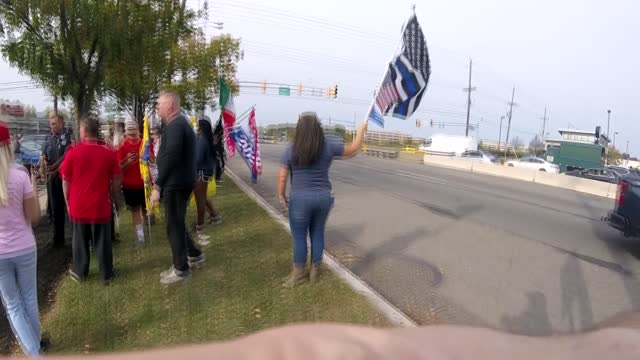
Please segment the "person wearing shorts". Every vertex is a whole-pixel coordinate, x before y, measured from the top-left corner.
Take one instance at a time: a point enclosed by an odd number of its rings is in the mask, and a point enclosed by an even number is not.
[[[197,208],[197,223],[196,228],[198,243],[202,246],[208,245],[210,236],[205,233],[205,211],[209,214],[209,224],[218,224],[222,222],[222,217],[207,196],[208,192],[208,185],[214,176],[215,158],[216,154],[213,142],[214,138],[210,120],[207,116],[203,116],[198,122],[198,133],[196,143],[196,162],[197,178],[194,192]]]
[[[138,124],[134,121],[127,121],[125,124],[125,138],[117,151],[117,155],[122,171],[122,191],[125,202],[132,216],[132,221],[135,227],[136,237],[136,241],[139,245],[144,244],[145,240],[143,223],[144,215],[145,200],[144,183],[141,174],[139,156],[141,142]]]

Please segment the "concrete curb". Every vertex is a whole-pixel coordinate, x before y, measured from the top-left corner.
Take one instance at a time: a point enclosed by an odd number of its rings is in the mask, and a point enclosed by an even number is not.
[[[341,264],[331,255],[325,251],[324,256],[324,264],[341,279],[347,283],[355,292],[365,297],[392,325],[400,327],[415,327],[418,325],[405,314],[362,280]],[[267,202],[254,190],[235,174],[227,168],[225,172],[234,182],[243,191],[261,207],[274,219],[290,233],[288,221],[273,206]]]

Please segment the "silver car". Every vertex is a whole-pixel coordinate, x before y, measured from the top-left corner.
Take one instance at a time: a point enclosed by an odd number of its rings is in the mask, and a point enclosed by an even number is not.
[[[492,154],[479,150],[468,150],[461,154],[461,158],[476,160],[483,163],[494,163],[492,164],[498,163],[498,161],[497,157]]]

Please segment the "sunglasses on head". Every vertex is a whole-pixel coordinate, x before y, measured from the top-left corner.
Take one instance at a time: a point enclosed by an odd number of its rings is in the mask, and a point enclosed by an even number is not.
[[[312,111],[307,111],[299,114],[299,119],[303,117],[313,117],[318,118],[318,116],[316,112]]]

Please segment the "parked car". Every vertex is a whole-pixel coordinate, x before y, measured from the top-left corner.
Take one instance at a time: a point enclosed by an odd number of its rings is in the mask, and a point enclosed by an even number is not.
[[[498,163],[498,160],[496,156],[492,154],[483,151],[477,150],[469,150],[462,153],[461,157],[466,159],[470,159],[479,161],[483,163]]]
[[[640,233],[640,177],[631,175],[622,178],[619,184],[614,208],[604,219],[610,226],[622,232],[627,237],[637,237]]]
[[[631,174],[631,171],[627,168],[619,166],[616,166],[610,165],[605,168],[615,173],[620,176],[627,176]]]
[[[16,160],[20,163],[25,165],[29,165],[38,166],[39,164],[41,152],[41,146],[37,143],[30,141],[22,141],[20,148],[20,152],[16,156]]]
[[[608,169],[585,169],[583,170],[575,170],[566,172],[565,175],[572,176],[604,182],[613,183],[617,184],[623,176],[615,172]]]
[[[478,144],[476,140],[470,137],[455,135],[449,135],[437,134],[427,139],[418,149],[428,154],[436,155],[459,156],[469,150],[478,150]]]
[[[533,156],[527,156],[529,157],[524,157],[519,160],[514,160],[506,162],[506,166],[510,167],[521,168],[536,170],[544,172],[553,173],[559,173],[559,166],[546,161],[540,158]]]

